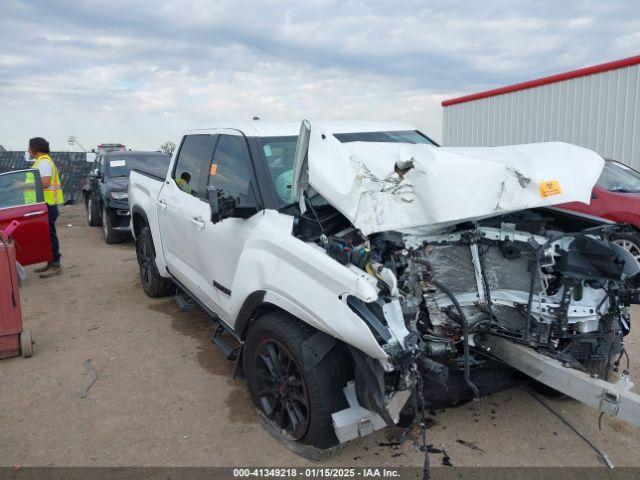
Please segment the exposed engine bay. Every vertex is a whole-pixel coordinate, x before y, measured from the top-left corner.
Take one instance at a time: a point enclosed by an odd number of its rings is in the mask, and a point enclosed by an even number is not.
[[[352,310],[365,321],[393,363],[394,369],[383,373],[386,393],[413,388],[411,369],[419,368],[424,384],[423,393],[430,404],[449,404],[504,388],[512,383],[514,371],[494,358],[482,342],[489,336],[505,338],[536,350],[564,365],[606,380],[625,354],[623,340],[630,330],[628,305],[639,302],[640,266],[627,251],[608,241],[612,234],[631,227],[577,217],[561,210],[545,208],[527,210],[459,224],[440,231],[381,232],[364,237],[338,212],[327,205],[313,208],[299,217],[294,235],[323,247],[329,256],[347,267],[361,269],[377,279],[379,298],[370,304],[352,296],[346,300]]]

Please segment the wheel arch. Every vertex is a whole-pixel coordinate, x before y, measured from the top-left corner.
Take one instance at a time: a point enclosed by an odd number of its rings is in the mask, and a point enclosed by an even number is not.
[[[273,297],[269,296],[267,291],[263,290],[259,290],[254,292],[248,296],[243,305],[237,318],[233,329],[243,342],[246,340],[249,330],[258,318],[268,312],[282,312],[290,316],[298,322],[315,331],[318,336],[323,336],[332,339],[335,344],[342,344],[347,350],[352,347],[342,340],[326,333],[297,316],[292,310],[285,305],[279,304]],[[322,360],[329,350],[322,353],[316,360],[318,362]]]
[[[149,226],[148,218],[146,214],[143,209],[136,205],[132,210],[131,215],[132,233],[136,239],[140,232],[145,226]]]

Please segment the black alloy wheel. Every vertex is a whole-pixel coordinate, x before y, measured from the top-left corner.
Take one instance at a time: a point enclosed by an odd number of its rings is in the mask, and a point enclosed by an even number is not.
[[[155,262],[156,256],[153,244],[153,239],[148,226],[144,226],[137,235],[136,244],[136,252],[142,285],[145,292],[149,297],[156,298],[174,294],[176,290],[175,283],[169,278],[165,278],[160,275]]]
[[[137,247],[138,259],[141,280],[143,284],[149,284],[151,280],[152,268],[152,263],[154,260],[151,255],[149,249],[149,245],[144,241],[138,243]]]
[[[309,426],[309,398],[306,386],[299,366],[290,351],[280,342],[271,338],[266,338],[258,346],[255,357],[255,371],[256,375],[255,386],[261,409],[266,416],[294,439],[299,441],[306,433]]]

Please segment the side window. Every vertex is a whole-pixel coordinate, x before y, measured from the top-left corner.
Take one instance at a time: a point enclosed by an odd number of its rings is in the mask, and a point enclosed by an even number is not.
[[[206,191],[207,179],[217,135],[199,134],[186,136],[181,147],[173,174],[173,178],[178,186],[183,191],[199,198],[206,199]]]
[[[5,208],[29,205],[44,202],[40,176],[38,170],[31,170],[25,171],[19,171],[7,172],[0,175],[0,208]]]
[[[246,202],[250,195],[250,183],[251,179],[250,170],[251,161],[249,151],[245,140],[242,136],[228,135],[221,135],[214,156],[213,161],[209,170],[209,185],[213,186],[219,189],[224,196],[237,199],[239,206]]]

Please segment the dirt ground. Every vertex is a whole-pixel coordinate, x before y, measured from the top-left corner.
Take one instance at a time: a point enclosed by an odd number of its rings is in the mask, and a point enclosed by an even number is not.
[[[34,358],[0,360],[0,465],[54,466],[305,466],[311,463],[286,450],[259,425],[242,381],[232,379],[233,365],[208,341],[213,328],[205,315],[196,311],[180,313],[172,299],[148,299],[140,287],[133,243],[105,245],[100,229],[87,227],[82,206],[67,206],[58,220],[63,256],[64,275],[43,281],[29,269],[28,278],[21,291],[25,327],[31,330],[36,341]],[[454,466],[602,466],[599,456],[577,435],[524,390],[518,387],[454,408],[436,411],[427,438],[435,449],[443,450]],[[640,430],[606,417],[599,432],[597,412],[572,400],[544,400],[602,448],[616,466],[640,466]],[[386,430],[347,445],[340,454],[322,463],[349,466],[421,466],[422,460],[415,433],[400,447],[380,446],[394,433]],[[638,371],[640,329],[635,328],[627,341],[633,371]],[[91,378],[83,363],[89,358],[100,376],[83,400],[76,394]],[[431,465],[441,465],[445,453],[431,453]]]

